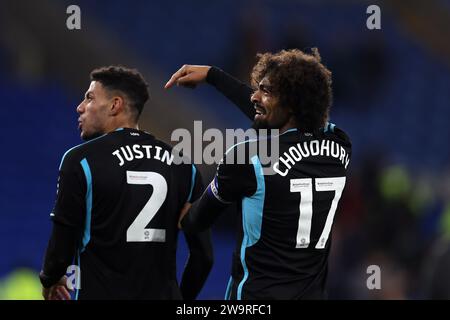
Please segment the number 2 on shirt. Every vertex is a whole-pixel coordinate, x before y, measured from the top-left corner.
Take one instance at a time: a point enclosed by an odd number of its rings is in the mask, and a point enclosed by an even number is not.
[[[160,174],[155,172],[127,171],[127,183],[133,185],[152,185],[153,189],[153,193],[134,221],[127,230],[127,242],[165,242],[166,229],[162,229],[146,228],[146,227],[154,217],[166,199],[168,188],[165,178]]]

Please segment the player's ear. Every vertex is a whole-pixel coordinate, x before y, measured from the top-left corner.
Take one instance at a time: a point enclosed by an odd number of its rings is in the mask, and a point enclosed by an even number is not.
[[[110,109],[110,113],[113,117],[114,116],[123,111],[124,107],[124,99],[120,96],[114,96],[111,101]]]

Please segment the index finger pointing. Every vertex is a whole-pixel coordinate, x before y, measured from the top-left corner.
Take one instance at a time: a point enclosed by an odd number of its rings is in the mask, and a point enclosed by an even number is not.
[[[179,69],[179,70],[174,73],[164,87],[166,89],[168,89],[173,86],[173,85],[179,78],[187,74],[186,66],[184,66]]]

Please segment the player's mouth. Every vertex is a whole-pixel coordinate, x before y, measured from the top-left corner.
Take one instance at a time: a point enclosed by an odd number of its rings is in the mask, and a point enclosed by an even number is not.
[[[82,130],[82,121],[80,120],[78,120],[78,129],[81,130]]]
[[[255,104],[254,106],[256,114],[254,119],[260,119],[264,118],[264,117],[267,113],[265,109],[265,108],[258,104]]]

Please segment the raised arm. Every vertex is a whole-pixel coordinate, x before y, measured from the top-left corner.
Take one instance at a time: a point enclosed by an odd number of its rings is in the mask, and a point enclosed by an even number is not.
[[[250,96],[253,92],[252,88],[218,68],[217,67],[194,65],[184,65],[176,72],[172,76],[166,84],[164,88],[168,89],[175,84],[190,88],[194,88],[201,83],[206,82],[212,85],[238,107],[250,120],[254,119],[255,112],[252,104],[250,100]]]

